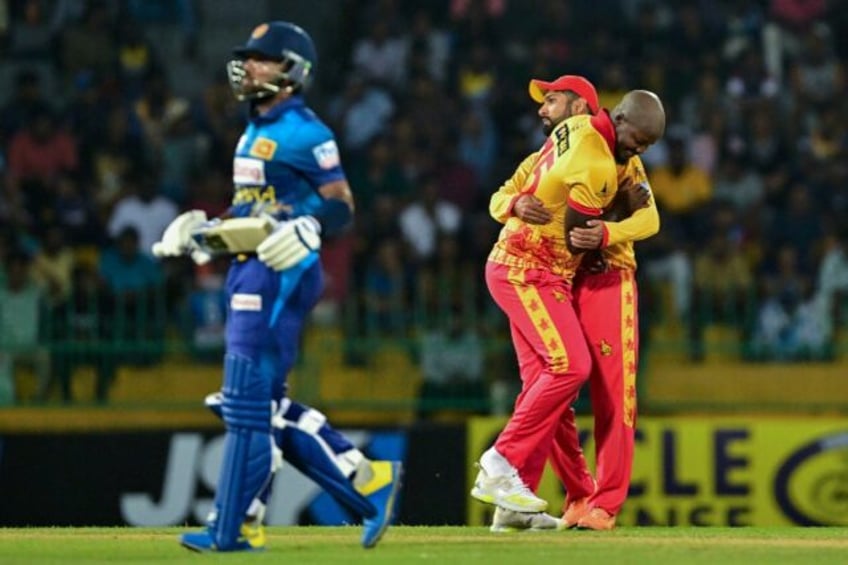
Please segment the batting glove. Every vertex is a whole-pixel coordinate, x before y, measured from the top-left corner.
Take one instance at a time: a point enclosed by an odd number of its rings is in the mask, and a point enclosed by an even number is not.
[[[183,213],[173,220],[165,230],[160,241],[153,243],[152,252],[155,257],[174,257],[188,254],[199,265],[207,262],[211,259],[210,255],[200,249],[192,237],[192,232],[208,221],[205,211],[199,210],[192,210]]]
[[[279,223],[275,231],[266,238],[262,242],[257,248],[257,255],[260,260],[275,271],[281,271],[289,268],[297,264],[308,256],[311,252],[319,250],[321,245],[321,226],[313,216],[302,216],[297,218]]]

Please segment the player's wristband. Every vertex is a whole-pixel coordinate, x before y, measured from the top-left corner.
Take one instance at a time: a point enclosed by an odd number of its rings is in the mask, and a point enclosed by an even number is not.
[[[322,205],[313,215],[319,222],[321,226],[321,233],[326,237],[330,237],[338,234],[348,227],[352,221],[353,217],[350,207],[347,203],[339,199],[333,198],[329,198],[324,201]]]

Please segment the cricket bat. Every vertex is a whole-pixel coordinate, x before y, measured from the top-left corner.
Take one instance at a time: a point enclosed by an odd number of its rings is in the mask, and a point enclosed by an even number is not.
[[[231,218],[209,223],[192,233],[192,237],[202,250],[214,255],[255,252],[257,246],[274,230],[274,221],[267,217],[245,217],[241,218]]]

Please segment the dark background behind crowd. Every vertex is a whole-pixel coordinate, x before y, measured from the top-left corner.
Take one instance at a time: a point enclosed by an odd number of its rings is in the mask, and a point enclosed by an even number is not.
[[[483,264],[499,229],[487,212],[488,197],[543,140],[536,104],[527,95],[528,80],[580,73],[596,83],[603,105],[611,109],[626,90],[646,87],[662,96],[668,116],[667,136],[644,156],[663,222],[660,235],[639,244],[643,354],[655,335],[673,336],[692,363],[709,356],[711,327],[728,327],[740,361],[838,359],[848,280],[848,172],[844,62],[848,53],[848,12],[839,0],[559,0],[321,0],[317,2],[150,0],[0,0],[0,344],[0,398],[10,399],[9,374],[22,363],[38,377],[37,399],[57,394],[68,400],[74,367],[91,362],[98,370],[98,398],[104,400],[119,363],[156,364],[168,355],[175,334],[200,358],[222,344],[224,259],[200,269],[187,260],[155,262],[149,248],[180,211],[198,207],[215,216],[229,205],[232,152],[244,126],[245,109],[231,96],[224,68],[232,47],[245,41],[255,24],[267,19],[289,19],[307,28],[317,43],[319,59],[308,101],[336,132],[358,205],[353,233],[326,245],[324,260],[330,286],[317,316],[324,325],[343,328],[349,342],[345,363],[361,366],[383,339],[409,339],[409,352],[424,373],[425,393],[450,397],[460,388],[486,405],[494,348],[497,369],[514,379],[502,315],[489,300],[482,279]]]

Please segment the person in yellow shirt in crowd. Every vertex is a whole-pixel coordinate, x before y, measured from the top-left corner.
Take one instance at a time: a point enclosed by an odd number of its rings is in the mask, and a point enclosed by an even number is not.
[[[678,133],[667,136],[668,154],[668,163],[653,170],[651,176],[651,187],[659,209],[663,216],[663,231],[651,244],[652,258],[644,264],[649,281],[667,281],[671,291],[675,319],[681,322],[688,321],[691,313],[693,278],[692,250],[687,245],[701,238],[704,227],[703,223],[708,216],[704,211],[713,199],[713,185],[708,173],[695,165],[687,155],[687,143],[683,136]]]

